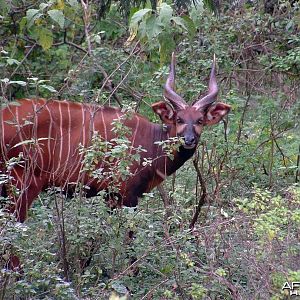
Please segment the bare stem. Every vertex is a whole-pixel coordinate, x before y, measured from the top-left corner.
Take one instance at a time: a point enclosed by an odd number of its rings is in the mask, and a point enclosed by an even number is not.
[[[201,211],[202,206],[204,205],[206,201],[207,193],[206,185],[200,170],[198,164],[198,156],[193,160],[193,164],[197,173],[197,175],[199,179],[200,185],[202,190],[201,195],[199,199],[197,207],[191,222],[189,226],[190,229],[194,228],[196,222],[197,222],[199,215]]]
[[[85,35],[88,47],[88,52],[90,56],[92,54],[92,50],[91,45],[89,33],[90,21],[91,12],[89,6],[89,0],[81,0],[81,4],[83,9],[84,14],[83,17],[84,23],[84,27]]]

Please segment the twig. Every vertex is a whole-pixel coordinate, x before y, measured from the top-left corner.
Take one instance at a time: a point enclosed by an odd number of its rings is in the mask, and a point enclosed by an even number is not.
[[[115,74],[113,73],[117,72],[132,56],[140,51],[139,48],[136,52],[136,50],[138,43],[136,43],[130,54],[126,59],[126,60],[121,63],[110,75],[107,74],[104,69],[100,64],[97,64],[105,79],[100,89],[96,98],[96,103],[100,96],[101,91],[102,92],[104,87],[107,87],[111,93],[109,99],[113,96],[121,107],[122,107],[122,103],[120,98],[116,95],[116,91],[120,86],[122,82],[123,84],[124,79],[114,88],[111,81],[111,77]]]
[[[110,282],[112,282],[116,280],[117,280],[124,275],[125,275],[137,265],[141,261],[148,255],[150,251],[153,251],[154,247],[151,247],[149,250],[145,251],[145,253],[140,257],[136,259],[133,263],[120,273],[115,276],[111,279],[110,278]]]
[[[53,46],[58,46],[66,44],[71,46],[85,53],[89,53],[88,52],[87,50],[72,42],[65,40],[64,41],[53,44]]]
[[[276,133],[275,135],[273,132],[273,137],[269,136],[269,138],[263,141],[253,150],[252,154],[254,154],[256,151],[267,143],[271,141],[272,137],[274,139],[283,138],[283,135],[282,134],[292,129],[293,128],[286,128],[282,130],[281,131]]]
[[[299,182],[300,170],[300,143],[299,146],[297,160],[297,165],[296,174],[295,181],[296,183]]]
[[[271,145],[269,157],[270,157],[268,172],[269,170],[269,188],[273,187],[272,186],[273,178],[273,174],[274,158],[275,146],[274,139],[275,141],[274,128],[274,124],[272,118],[272,114],[270,113],[270,133],[270,137]]]
[[[87,57],[88,53],[86,51],[86,54],[85,54],[77,65],[73,73],[74,74],[72,77],[72,75],[68,77],[64,84],[59,90],[56,96],[58,97],[63,93],[64,89],[68,86],[69,82],[71,79],[71,77],[76,78],[77,75],[75,75],[80,73],[76,71],[79,70],[84,62],[86,57]]]
[[[147,297],[152,295],[151,294],[157,289],[157,288],[165,283],[170,279],[168,278],[164,280],[163,281],[156,285],[145,294],[141,299],[141,300],[146,299],[152,299]]]
[[[37,44],[35,44],[37,43],[33,44],[24,57],[21,62],[20,62],[12,73],[10,77],[11,78],[13,77],[19,68],[24,62],[33,50]]]
[[[213,272],[213,276],[215,276],[218,280],[221,283],[227,287],[230,292],[233,299],[236,300],[240,300],[242,299],[237,288],[236,288],[234,284],[233,284],[228,280],[224,277],[221,276],[214,273]]]
[[[122,107],[122,101],[119,96],[114,92],[116,92],[116,88],[113,88],[113,85],[111,80],[107,80],[109,77],[107,73],[103,67],[99,64],[97,64],[97,65],[100,70],[100,71],[103,75],[105,80],[104,82],[105,86],[107,87],[111,94],[110,93],[110,97],[113,96],[115,100],[116,100],[120,107],[121,109]],[[97,98],[98,100],[99,94],[99,93],[98,93]],[[102,85],[101,90],[102,88],[104,85]]]
[[[162,182],[161,184],[157,186],[157,188],[162,199],[164,204],[164,206],[166,213],[166,220],[171,214],[170,205],[171,201],[170,198],[167,193],[163,184]]]
[[[165,209],[169,209],[168,208],[170,205],[170,200],[166,191],[163,185],[163,183],[159,185],[158,184],[157,188],[162,199],[164,204]]]
[[[181,285],[181,284],[178,279],[177,276],[176,272],[174,271],[173,273],[174,277],[177,287],[178,293],[182,300],[190,299],[186,293],[186,292]]]
[[[91,13],[89,7],[89,0],[81,0],[81,4],[83,9],[84,15],[83,14],[84,26],[85,34],[88,47],[88,52],[90,56],[92,54],[92,50],[91,45],[89,33],[90,19]]]
[[[203,178],[200,170],[198,164],[198,155],[197,158],[193,160],[193,164],[197,173],[201,187],[202,191],[202,193],[199,199],[197,207],[191,222],[189,226],[190,229],[194,228],[196,222],[197,222],[199,215],[201,211],[202,206],[205,204],[207,195],[207,191],[205,182]]]
[[[64,212],[63,214],[64,206],[64,201],[62,198],[61,207],[60,209],[58,205],[57,197],[55,197],[55,205],[57,213],[58,219],[58,223],[60,234],[59,233],[59,238],[61,249],[61,258],[63,263],[64,275],[65,280],[69,281],[69,264],[67,260],[66,240],[64,222]]]
[[[245,118],[246,112],[249,104],[250,96],[251,96],[250,93],[247,97],[247,99],[243,108],[243,110],[242,115],[240,120],[239,125],[237,136],[237,144],[241,143],[240,142],[241,135],[242,131]]]
[[[287,168],[286,161],[286,157],[283,152],[283,151],[280,147],[275,136],[274,137],[273,132],[271,132],[271,133],[273,137],[273,139],[277,148],[280,153],[281,154],[283,163],[286,168]]]

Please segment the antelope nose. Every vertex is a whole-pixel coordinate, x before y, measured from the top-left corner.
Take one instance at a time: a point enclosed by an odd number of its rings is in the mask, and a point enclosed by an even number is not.
[[[191,146],[189,145],[193,145],[195,142],[195,137],[185,137],[185,144]]]

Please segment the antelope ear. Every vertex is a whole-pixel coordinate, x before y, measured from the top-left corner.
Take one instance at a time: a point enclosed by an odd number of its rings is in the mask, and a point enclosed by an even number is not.
[[[209,108],[205,116],[205,120],[204,124],[207,125],[213,125],[219,123],[222,118],[228,114],[231,108],[231,106],[224,103],[216,103]]]
[[[163,123],[168,124],[172,124],[174,123],[175,115],[176,114],[172,107],[168,104],[162,101],[152,104],[152,108],[155,113],[158,114]]]

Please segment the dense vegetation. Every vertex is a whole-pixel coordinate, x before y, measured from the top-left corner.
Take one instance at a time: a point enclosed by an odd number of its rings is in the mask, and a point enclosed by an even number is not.
[[[300,12],[299,1],[197,1],[153,1],[55,0],[8,1],[0,0],[1,106],[22,97],[43,97],[130,107],[154,121],[158,121],[151,111],[151,102],[160,101],[172,50],[177,53],[177,90],[189,103],[200,93],[204,93],[213,55],[216,54],[218,65],[219,99],[231,105],[232,110],[227,120],[203,133],[196,155],[162,186],[142,199],[137,210],[127,208],[110,211],[102,199],[103,195],[88,199],[80,196],[70,199],[54,190],[41,194],[35,203],[25,224],[16,223],[2,208],[0,222],[1,284],[0,299],[289,299],[289,290],[281,290],[285,282],[300,281],[300,180],[299,97],[300,61]],[[3,268],[11,252],[19,255],[23,265],[22,275]],[[118,160],[128,160],[122,147],[127,138],[121,135],[118,151],[112,151]],[[86,149],[87,168],[97,153],[97,147]],[[134,232],[134,239],[127,238],[129,230]],[[2,182],[6,180],[5,174],[0,174]]]

